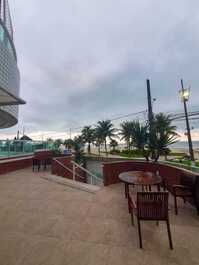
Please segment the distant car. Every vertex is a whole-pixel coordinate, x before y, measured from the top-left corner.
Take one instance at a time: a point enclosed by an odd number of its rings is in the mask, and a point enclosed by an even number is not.
[[[66,149],[63,151],[64,155],[71,155],[72,153],[72,151],[68,149]]]

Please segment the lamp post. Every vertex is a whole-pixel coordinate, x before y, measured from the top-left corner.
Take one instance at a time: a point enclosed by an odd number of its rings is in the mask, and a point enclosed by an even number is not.
[[[189,121],[188,117],[187,104],[188,99],[189,101],[190,89],[185,89],[183,83],[183,79],[181,79],[181,90],[179,92],[182,103],[183,101],[184,107],[185,117],[186,121],[187,135],[189,147],[189,152],[191,160],[192,161],[194,161],[194,155],[192,141],[191,137]]]

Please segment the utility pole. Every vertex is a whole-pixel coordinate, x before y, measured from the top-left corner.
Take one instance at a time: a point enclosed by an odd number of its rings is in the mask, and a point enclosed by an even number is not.
[[[181,99],[183,102],[185,115],[186,123],[187,135],[189,147],[189,152],[191,160],[191,161],[195,161],[194,159],[194,155],[192,142],[190,128],[188,115],[187,106],[187,102],[189,98],[189,90],[185,89],[184,90],[183,79],[181,79],[181,92],[180,90]]]
[[[146,80],[147,86],[147,93],[148,109],[148,118],[150,130],[151,130],[151,128],[153,120],[153,116],[152,105],[151,96],[150,81],[149,79]]]
[[[71,140],[72,134],[72,129],[70,127],[70,133],[69,134]]]
[[[17,134],[17,139],[18,141],[20,137],[20,133],[18,129]]]
[[[148,109],[148,115],[149,131],[149,139],[150,145],[153,145],[153,141],[154,139],[152,131],[153,131],[153,119],[154,119],[152,107],[151,93],[150,84],[150,80],[148,79],[146,80],[147,86],[147,93]],[[151,158],[154,159],[155,159],[155,153],[153,149],[152,148]]]

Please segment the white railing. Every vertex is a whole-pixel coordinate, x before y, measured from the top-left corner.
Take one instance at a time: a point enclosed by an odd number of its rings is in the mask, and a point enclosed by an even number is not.
[[[95,185],[103,186],[103,179],[102,179],[98,177],[94,174],[80,165],[73,161],[70,162],[73,164],[73,176],[77,175],[76,174],[76,169],[79,168],[90,176],[90,184]]]
[[[57,163],[63,168],[73,174],[73,180],[76,181],[76,176],[80,178],[81,179],[85,179],[76,172],[68,167],[58,160],[54,158],[53,160]]]

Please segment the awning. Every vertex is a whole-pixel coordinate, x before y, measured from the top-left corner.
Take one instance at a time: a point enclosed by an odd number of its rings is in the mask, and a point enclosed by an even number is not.
[[[11,93],[4,89],[0,87],[0,106],[13,105],[27,104],[26,103],[23,99],[22,99],[18,97],[17,97]]]

